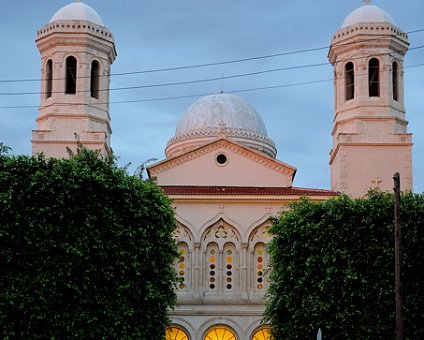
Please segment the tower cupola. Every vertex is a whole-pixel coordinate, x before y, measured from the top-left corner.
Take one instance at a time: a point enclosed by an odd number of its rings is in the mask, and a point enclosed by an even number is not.
[[[41,55],[41,94],[37,128],[33,132],[32,142],[34,154],[41,152],[50,157],[67,157],[67,148],[74,150],[79,143],[90,149],[97,150],[103,155],[111,154],[110,138],[111,134],[109,107],[109,96],[110,66],[116,58],[116,52],[113,36],[104,25],[98,13],[91,7],[78,1],[67,5],[57,11],[52,17],[49,23],[37,32],[36,43]]]
[[[403,78],[404,58],[409,46],[407,34],[395,25],[395,21],[387,12],[367,2],[347,16],[339,30],[333,36],[328,55],[329,61],[334,67],[335,110],[333,132],[333,148],[330,153],[331,179],[332,189],[346,193],[356,197],[363,196],[371,187],[386,191],[392,190],[392,177],[395,172],[400,172],[404,189],[412,189],[412,135],[406,131],[408,123],[405,117]]]

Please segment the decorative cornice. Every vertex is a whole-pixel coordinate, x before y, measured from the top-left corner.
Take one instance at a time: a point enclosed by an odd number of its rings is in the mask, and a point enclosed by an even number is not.
[[[255,140],[268,144],[275,148],[275,143],[269,138],[265,136],[249,130],[237,128],[224,128],[224,131],[221,131],[221,128],[216,127],[212,128],[204,128],[196,130],[193,130],[189,133],[175,136],[168,141],[167,146],[168,146],[176,142],[184,141],[189,139],[205,137],[218,137],[221,133],[227,137],[237,137]]]
[[[113,40],[113,37],[112,33],[108,31],[106,27],[84,21],[73,20],[71,21],[57,21],[48,24],[44,26],[44,27],[37,31],[37,39],[44,37],[52,33],[89,33],[108,40]]]
[[[340,30],[335,34],[333,35],[332,40],[334,44],[337,40],[341,40],[349,38],[354,35],[361,34],[365,34],[369,35],[371,33],[377,34],[394,35],[399,37],[399,38],[407,41],[409,36],[397,27],[387,23],[358,23],[360,24],[353,25]],[[369,39],[371,44],[373,39]],[[337,44],[332,47],[338,47]]]

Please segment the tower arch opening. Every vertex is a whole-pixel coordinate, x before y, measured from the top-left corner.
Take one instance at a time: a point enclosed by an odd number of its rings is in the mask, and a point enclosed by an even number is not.
[[[46,99],[51,97],[52,95],[52,91],[53,73],[53,61],[50,59],[49,59],[46,64],[46,78],[45,93],[45,97]]]
[[[397,62],[395,60],[392,64],[392,92],[393,100],[398,101],[399,97],[399,67]]]
[[[76,94],[76,89],[77,67],[77,60],[74,56],[70,56],[66,58],[66,67],[65,88],[65,94]]]
[[[354,89],[355,85],[354,65],[352,62],[348,62],[345,66],[345,100],[349,100],[354,99],[355,91]]]
[[[379,60],[376,58],[372,58],[369,60],[368,67],[368,78],[369,96],[372,97],[379,97],[380,95],[380,81],[379,77],[380,65]]]
[[[90,87],[91,97],[94,98],[99,99],[99,95],[100,89],[99,90],[100,78],[100,65],[98,61],[94,59],[91,63]]]

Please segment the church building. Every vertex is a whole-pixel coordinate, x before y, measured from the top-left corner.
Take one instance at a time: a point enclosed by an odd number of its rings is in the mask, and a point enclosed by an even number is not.
[[[165,149],[166,158],[148,167],[148,176],[171,198],[178,226],[175,236],[180,256],[175,266],[179,279],[177,290],[178,307],[170,313],[172,324],[166,331],[166,340],[264,340],[270,337],[269,326],[261,324],[269,275],[266,245],[270,239],[268,232],[270,218],[289,208],[289,204],[306,196],[312,201],[323,201],[342,193],[357,197],[363,197],[370,187],[386,191],[392,190],[392,175],[399,171],[404,188],[412,190],[412,136],[407,130],[403,90],[403,58],[409,47],[407,35],[397,26],[390,15],[376,6],[366,3],[347,16],[339,30],[332,37],[328,58],[334,69],[334,108],[333,147],[330,153],[331,190],[294,187],[293,182],[298,169],[276,158],[277,150],[267,131],[265,122],[253,106],[237,95],[226,93],[213,94],[197,99],[182,116]],[[41,55],[42,75],[42,97],[32,141],[33,154],[41,152],[50,157],[68,157],[67,149],[76,150],[77,142],[104,155],[112,152],[110,141],[111,129],[108,100],[110,67],[116,56],[114,39],[95,10],[81,2],[73,2],[54,14],[49,23],[38,31],[36,43]]]

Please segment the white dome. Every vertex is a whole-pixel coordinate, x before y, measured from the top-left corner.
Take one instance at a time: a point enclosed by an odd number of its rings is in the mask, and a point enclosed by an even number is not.
[[[104,25],[98,13],[94,9],[87,5],[83,3],[79,2],[74,2],[59,9],[51,18],[50,23],[57,21],[68,21],[72,20],[83,21],[87,21],[101,26],[105,26]]]
[[[267,137],[267,133],[265,125],[261,117],[253,107],[240,97],[233,94],[221,93],[203,97],[194,102],[185,113],[177,125],[175,136],[183,135],[195,130],[207,128],[219,128],[224,125],[227,128],[234,128],[248,130]]]
[[[341,29],[354,25],[361,23],[388,23],[396,26],[394,19],[385,11],[374,5],[367,4],[355,10],[350,14],[346,18],[342,24]]]
[[[242,98],[233,94],[221,93],[202,97],[193,103],[188,109],[178,123],[174,137],[168,142],[167,155],[175,155],[196,147],[213,140],[222,135],[248,147],[262,152],[272,157],[275,157],[276,151],[274,144],[268,136],[264,122],[258,112]]]

